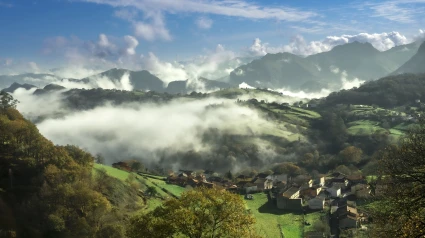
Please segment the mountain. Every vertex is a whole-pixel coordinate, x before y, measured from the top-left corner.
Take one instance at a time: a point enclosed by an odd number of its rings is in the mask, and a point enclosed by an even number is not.
[[[195,81],[191,81],[187,80],[181,81],[174,81],[169,83],[167,87],[166,92],[174,94],[180,93],[181,94],[185,94],[189,93],[193,91],[200,91],[200,89],[202,89],[201,91],[211,91],[219,89],[231,88],[233,86],[232,85],[228,83],[215,80],[210,80],[202,77]]]
[[[1,91],[9,92],[7,93],[12,93],[19,88],[23,88],[27,90],[28,90],[32,88],[36,88],[36,86],[29,84],[21,84],[14,82],[12,85],[7,88],[6,88]]]
[[[145,70],[139,71],[130,71],[130,70],[114,68],[96,75],[91,76],[77,81],[89,84],[92,83],[96,84],[96,82],[105,77],[109,79],[115,83],[120,83],[126,73],[129,75],[130,82],[135,90],[150,90],[159,92],[163,92],[165,88],[164,89],[164,84],[162,80],[157,77],[149,72]]]
[[[25,73],[27,74],[11,75],[0,75],[0,88],[2,88],[9,87],[11,84],[16,83],[22,84],[29,83],[36,83],[38,87],[39,86],[44,86],[53,80],[57,79],[58,78],[54,75],[50,74],[43,74]]]
[[[354,42],[334,47],[329,51],[309,56],[304,58],[293,54],[287,53],[268,54],[261,59],[255,60],[248,64],[239,67],[230,73],[229,82],[233,84],[238,84],[245,82],[254,87],[285,88],[308,90],[318,90],[325,88],[339,89],[342,85],[341,79],[352,80],[356,78],[367,81],[383,77],[391,73],[413,56],[419,44],[413,43],[408,45],[398,46],[386,51],[381,52],[376,49],[369,43],[364,43]]]
[[[296,55],[288,53],[279,53],[277,54],[268,54],[262,58],[255,60],[248,64],[239,67],[230,73],[230,83],[238,85],[244,82],[254,87],[269,87],[273,88],[292,87],[298,87],[310,81],[319,81],[320,72],[316,67],[316,66],[306,59]]]
[[[425,73],[425,42],[423,42],[420,46],[416,54],[409,60],[399,68],[393,73],[394,75],[398,74],[409,73],[417,74],[421,73]]]
[[[48,92],[58,91],[66,89],[65,87],[55,84],[50,84],[46,85],[43,89],[37,89],[34,93],[34,94],[39,95],[44,94]]]

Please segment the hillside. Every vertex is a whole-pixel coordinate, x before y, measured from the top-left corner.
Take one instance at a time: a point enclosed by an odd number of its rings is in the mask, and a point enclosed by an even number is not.
[[[425,42],[423,42],[420,46],[416,54],[404,64],[394,72],[393,71],[393,75],[408,73],[416,74],[425,73]]]
[[[349,90],[344,90],[332,93],[327,97],[321,101],[324,105],[331,106],[338,104],[349,104],[372,105],[376,105],[388,108],[414,103],[416,100],[425,101],[425,74],[420,74],[416,75],[412,74],[402,74],[398,75],[385,77],[378,80],[369,82],[362,85],[358,88],[354,88]]]

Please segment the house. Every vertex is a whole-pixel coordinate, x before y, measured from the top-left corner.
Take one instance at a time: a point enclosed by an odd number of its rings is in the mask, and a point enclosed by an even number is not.
[[[288,189],[283,193],[276,196],[276,200],[278,209],[282,209],[296,211],[302,211],[303,209],[302,204],[302,200],[299,196],[299,188],[295,187],[291,187]]]
[[[352,184],[366,183],[366,181],[364,177],[365,176],[359,175],[350,175],[345,178],[349,181],[349,184],[354,185]]]
[[[301,190],[304,189],[308,188],[313,186],[313,181],[310,176],[304,175],[299,175],[292,179],[292,181],[293,183],[299,186]]]
[[[308,197],[313,198],[315,197],[321,192],[322,188],[323,187],[317,186],[313,186],[313,187],[304,189],[300,191],[300,195],[304,197]]]
[[[345,182],[333,182],[331,185],[331,187],[339,187],[343,190],[345,190],[348,186],[348,180],[345,180]]]
[[[346,177],[348,177],[344,174],[337,172],[333,173],[332,173],[330,177],[332,177],[327,181],[330,183],[336,182],[340,182],[342,183],[346,182]]]
[[[336,212],[334,214],[338,220],[340,229],[355,228],[357,228],[359,224],[359,215],[356,208],[352,207],[347,204],[347,205],[338,208]]]
[[[325,205],[325,200],[319,197],[315,197],[317,198],[310,199],[308,202],[308,206],[310,209],[317,210],[323,210]]]
[[[341,187],[337,186],[333,186],[329,188],[328,187],[326,191],[328,191],[331,197],[339,197],[341,194]]]
[[[320,178],[319,182],[320,186],[325,186],[325,177],[324,176],[320,177]]]
[[[258,178],[252,181],[252,183],[256,186],[258,191],[262,191],[267,190],[272,188],[273,186],[272,180],[269,180],[265,178]]]
[[[299,198],[300,192],[299,188],[295,187],[291,187],[285,191],[282,195],[282,196],[287,198],[290,199],[294,199]]]

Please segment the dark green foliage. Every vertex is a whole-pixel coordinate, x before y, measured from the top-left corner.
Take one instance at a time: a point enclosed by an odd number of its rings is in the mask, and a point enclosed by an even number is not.
[[[425,74],[416,75],[412,74],[401,74],[403,75],[390,76],[374,81],[369,82],[364,84],[358,88],[331,93],[323,102],[325,106],[333,107],[338,104],[376,105],[386,108],[390,108],[413,103],[418,99],[425,102]]]

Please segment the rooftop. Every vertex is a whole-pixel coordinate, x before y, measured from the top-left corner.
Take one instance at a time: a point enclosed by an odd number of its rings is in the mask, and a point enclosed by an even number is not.
[[[295,194],[295,193],[299,192],[299,188],[295,187],[292,187],[290,188],[283,193],[282,196],[285,197],[289,198]]]

